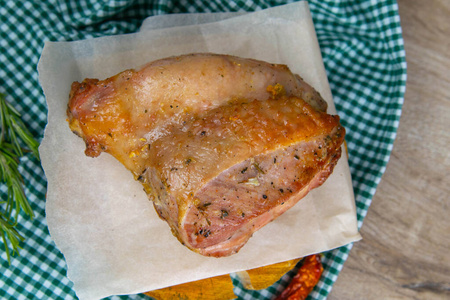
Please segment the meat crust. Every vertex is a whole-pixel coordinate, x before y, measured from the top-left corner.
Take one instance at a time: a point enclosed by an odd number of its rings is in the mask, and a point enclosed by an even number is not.
[[[219,257],[234,254],[244,245],[254,232],[280,215],[300,200],[312,189],[322,184],[331,173],[340,156],[345,130],[339,123],[339,117],[327,114],[325,102],[316,91],[283,65],[277,65],[255,60],[215,54],[192,54],[154,61],[137,70],[127,70],[105,80],[85,79],[82,83],[74,82],[69,96],[68,113],[70,128],[86,142],[86,155],[94,157],[105,151],[117,158],[142,184],[160,217],[168,223],[173,233],[185,246],[203,255]]]

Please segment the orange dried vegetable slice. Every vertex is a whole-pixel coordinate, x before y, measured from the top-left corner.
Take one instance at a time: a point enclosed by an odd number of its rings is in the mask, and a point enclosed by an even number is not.
[[[196,281],[173,286],[157,290],[146,292],[145,294],[158,300],[204,300],[208,299],[215,300],[224,300],[235,299],[236,297],[233,291],[233,285],[229,275],[223,275],[214,277]]]
[[[203,300],[210,299],[225,300],[237,298],[233,291],[233,285],[229,275],[223,275],[214,277],[147,292],[145,294],[159,300],[177,300],[181,299],[188,300]],[[319,255],[313,255],[305,258],[303,263],[298,272],[294,277],[289,285],[276,299],[279,300],[300,300],[305,299],[312,290],[319,280],[323,270]],[[244,288],[249,289],[258,290],[265,289],[273,284],[294,267],[301,259],[292,260],[253,269],[237,273],[238,276]]]
[[[296,266],[300,259],[295,259],[287,261],[266,266],[245,271],[239,272],[237,274],[244,288],[247,289],[257,290],[266,289],[277,281],[285,274]]]

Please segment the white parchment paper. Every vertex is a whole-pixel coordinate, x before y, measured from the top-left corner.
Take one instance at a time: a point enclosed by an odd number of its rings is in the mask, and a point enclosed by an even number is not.
[[[126,69],[138,67],[150,61],[168,56],[199,52],[210,52],[235,55],[286,64],[319,91],[329,104],[329,111],[335,113],[334,106],[310,14],[306,3],[301,2],[251,13],[172,15],[152,17],[146,20],[138,33],[71,42],[46,42],[38,68],[39,76],[48,104],[48,123],[40,149],[42,163],[48,182],[46,213],[50,234],[65,257],[68,267],[68,274],[80,299],[97,299],[117,294],[133,294],[218,275],[249,269],[335,248],[360,239],[357,229],[355,205],[349,169],[345,155],[341,158],[332,175],[323,186],[313,191],[289,211],[257,232],[237,255],[218,259],[200,256],[181,245],[171,233],[168,225],[158,217],[141,186],[124,167],[111,156],[104,154],[97,158],[85,157],[85,143],[70,131],[66,119],[66,110],[71,83],[88,77],[104,79]]]

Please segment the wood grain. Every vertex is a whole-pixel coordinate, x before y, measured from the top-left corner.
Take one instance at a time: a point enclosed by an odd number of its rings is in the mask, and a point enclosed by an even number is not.
[[[345,265],[328,299],[450,299],[450,149],[450,1],[446,0],[398,0],[408,67],[408,76],[404,107],[397,136],[391,158],[363,225],[361,232],[363,240],[355,244]]]

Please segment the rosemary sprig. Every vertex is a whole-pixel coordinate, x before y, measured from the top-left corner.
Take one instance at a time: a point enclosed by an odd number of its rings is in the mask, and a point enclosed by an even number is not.
[[[0,235],[3,241],[8,261],[10,264],[11,253],[18,254],[20,243],[24,238],[16,229],[20,212],[22,211],[32,219],[34,214],[25,194],[23,187],[23,178],[19,171],[19,159],[23,156],[25,152],[30,152],[39,160],[38,148],[39,144],[31,135],[20,118],[19,112],[9,103],[5,100],[5,95],[0,93],[0,123],[1,127],[0,136],[0,174],[1,184],[6,186],[7,190],[7,197],[0,202]]]

